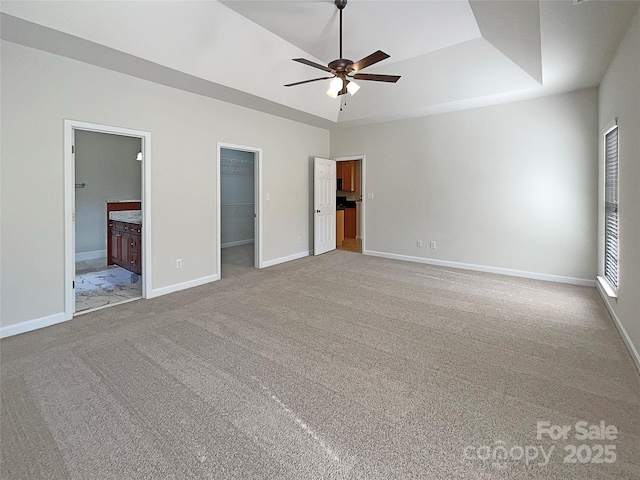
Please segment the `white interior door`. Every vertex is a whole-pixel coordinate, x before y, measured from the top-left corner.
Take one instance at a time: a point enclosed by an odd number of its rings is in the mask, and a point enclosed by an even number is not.
[[[318,255],[336,249],[336,162],[333,160],[316,157],[314,162],[314,255]]]

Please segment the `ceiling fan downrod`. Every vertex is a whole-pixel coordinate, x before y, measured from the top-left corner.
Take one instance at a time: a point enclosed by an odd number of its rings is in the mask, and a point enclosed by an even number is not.
[[[347,0],[335,0],[335,4],[339,10],[340,25],[339,46],[339,58],[342,59],[342,52],[343,54],[342,45],[342,30],[343,26],[342,16],[343,10],[346,6],[347,4]]]

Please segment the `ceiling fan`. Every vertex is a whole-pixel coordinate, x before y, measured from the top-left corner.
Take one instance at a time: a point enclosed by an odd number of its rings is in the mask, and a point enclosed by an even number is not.
[[[333,98],[349,93],[353,96],[360,87],[351,79],[371,81],[396,83],[400,78],[400,76],[394,75],[389,75],[358,73],[365,68],[386,59],[391,56],[379,50],[356,62],[342,58],[342,10],[347,6],[347,0],[335,0],[335,4],[339,10],[340,14],[340,58],[332,61],[326,66],[314,62],[303,58],[297,58],[292,60],[327,72],[332,74],[332,76],[323,77],[292,83],[284,86],[289,87],[322,80],[332,79],[327,95]]]

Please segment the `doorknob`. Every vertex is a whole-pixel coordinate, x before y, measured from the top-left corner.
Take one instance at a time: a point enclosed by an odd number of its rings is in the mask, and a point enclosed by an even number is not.
[[[321,213],[321,210],[316,210],[316,213]]]

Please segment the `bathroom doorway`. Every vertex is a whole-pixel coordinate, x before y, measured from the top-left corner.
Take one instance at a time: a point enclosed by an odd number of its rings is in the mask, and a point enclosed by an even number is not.
[[[65,120],[65,317],[70,320],[73,316],[121,303],[150,296],[150,246],[148,201],[150,197],[148,160],[150,155],[150,133],[70,120]]]
[[[141,207],[142,174],[141,161],[141,138],[81,130],[75,131],[75,314],[81,313],[132,300],[142,298],[142,281],[140,265],[142,212]]]

